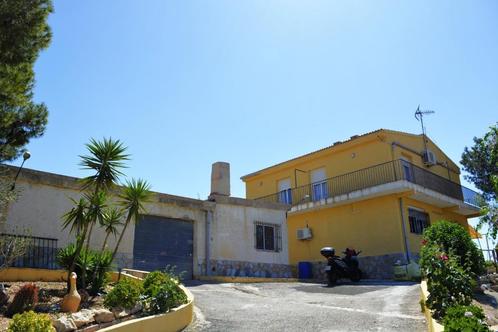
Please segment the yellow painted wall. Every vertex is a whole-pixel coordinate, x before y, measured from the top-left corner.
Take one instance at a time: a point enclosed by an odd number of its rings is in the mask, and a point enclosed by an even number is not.
[[[362,251],[362,256],[370,256],[405,252],[398,195],[392,194],[337,207],[322,206],[322,208],[290,213],[287,220],[288,225],[289,263],[294,264],[300,261],[318,261],[324,259],[320,254],[320,249],[325,246],[334,246],[338,253],[349,246]],[[381,130],[352,140],[272,167],[243,178],[246,183],[246,196],[251,199],[278,193],[278,182],[283,179],[290,179],[292,188],[296,187],[294,169],[307,171],[296,173],[298,187],[310,183],[311,170],[324,167],[328,178],[403,158],[424,169],[460,184],[458,166],[446,156],[442,150],[428,139],[427,146],[436,156],[437,161],[446,163],[452,171],[439,165],[428,167],[424,166],[421,156],[411,151],[422,152],[425,147],[421,136],[385,130]],[[468,228],[467,219],[463,216],[416,201],[403,198],[405,227],[411,253],[419,253],[422,236],[410,233],[407,207],[412,206],[428,212],[432,223],[442,219],[452,220]],[[306,223],[313,231],[313,240],[297,240],[296,234],[297,229],[306,227]]]
[[[432,172],[444,178],[449,179],[454,182],[460,183],[459,174],[460,172],[458,166],[446,156],[442,150],[429,139],[427,142],[427,148],[435,154],[437,162],[447,163],[451,171],[446,168],[439,165],[431,166],[429,168],[424,165],[420,156],[410,151],[399,146],[394,146],[393,153],[394,159],[398,159],[405,158],[415,165]],[[424,144],[421,136],[415,136],[399,133],[386,132],[386,140],[389,142],[396,142],[413,150],[420,152],[424,150]]]
[[[13,281],[63,281],[67,280],[67,271],[63,270],[36,269],[34,268],[19,268],[11,267],[0,271],[0,282]]]
[[[246,180],[246,198],[251,199],[273,194],[278,192],[278,181],[287,178],[291,180],[291,187],[296,187],[296,183],[294,175],[294,170],[299,169],[306,172],[296,171],[297,187],[311,183],[311,172],[316,169],[325,167],[327,179],[332,177],[386,162],[391,160],[391,155],[390,146],[381,142],[379,137],[375,136],[368,136],[370,137],[358,138],[356,143],[351,142],[347,144],[342,144],[333,149],[327,149],[321,152],[300,158],[299,160],[290,162],[271,170],[266,171],[261,174]]]
[[[453,172],[449,172],[446,168],[438,166],[425,167],[420,156],[398,146],[392,147],[392,143],[396,142],[413,150],[419,152],[423,151],[423,141],[421,136],[384,130],[379,132],[357,138],[347,142],[280,164],[245,178],[246,188],[246,198],[252,199],[274,194],[279,191],[278,182],[284,179],[290,179],[292,188],[296,187],[296,177],[297,179],[297,187],[309,184],[312,170],[324,167],[328,178],[344,174],[401,158],[406,158],[416,165],[455,182],[460,183],[458,166],[447,157],[432,141],[428,140],[428,148],[435,153],[437,160],[448,163]],[[294,171],[296,168],[306,172]]]
[[[319,261],[323,259],[319,252],[322,247],[331,246],[335,248],[337,253],[342,252],[348,246],[362,251],[362,256],[372,256],[405,252],[402,234],[401,217],[398,195],[391,195],[335,207],[330,207],[298,213],[290,213],[288,217],[289,249],[289,264],[296,264],[301,261]],[[405,228],[411,253],[419,253],[423,236],[411,232],[408,217],[408,209],[412,207],[424,211],[429,214],[431,224],[441,220],[447,220],[456,222],[467,228],[468,224],[465,217],[440,208],[403,197],[403,201]],[[313,236],[312,240],[297,240],[296,229],[305,228],[307,224],[312,230]]]
[[[418,253],[420,250],[422,238],[422,235],[410,233],[410,229],[408,217],[408,209],[411,207],[422,210],[429,214],[430,224],[433,224],[441,220],[446,220],[455,222],[459,224],[468,229],[468,225],[467,220],[465,216],[459,215],[443,209],[411,199],[407,198],[403,198],[405,218],[406,230],[411,252]]]
[[[320,254],[320,248],[327,246],[333,246],[338,254],[348,246],[362,251],[362,256],[369,256],[403,252],[403,240],[401,230],[400,211],[396,195],[392,195],[331,208],[327,208],[298,214],[288,214],[289,247],[289,259],[291,264],[295,264],[300,261],[319,261],[324,259]],[[296,233],[298,229],[306,227],[306,223],[312,230],[313,236],[312,240],[297,240]]]

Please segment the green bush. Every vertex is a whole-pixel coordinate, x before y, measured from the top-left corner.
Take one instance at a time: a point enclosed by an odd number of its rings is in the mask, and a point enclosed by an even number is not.
[[[129,278],[124,278],[120,280],[106,296],[104,300],[104,306],[108,308],[117,308],[130,309],[134,307],[138,302],[143,289],[141,281]]]
[[[444,331],[451,332],[469,331],[470,332],[485,332],[490,331],[485,322],[485,317],[482,309],[479,307],[473,305],[467,306],[458,305],[450,307],[446,312],[446,315],[443,320]]]
[[[471,273],[475,276],[482,275],[485,271],[483,254],[477,247],[472,240],[468,232],[460,225],[456,223],[442,220],[435,223],[425,230],[423,236],[423,241],[426,245],[423,246],[420,253],[420,265],[424,274],[427,267],[427,262],[430,258],[427,252],[428,245],[437,245],[441,251],[452,255],[457,256],[459,263],[467,273]]]
[[[148,273],[146,277],[143,282],[144,294],[146,294],[151,291],[155,287],[159,286],[167,282],[171,279],[167,274],[160,271],[154,271],[149,273]]]
[[[8,305],[6,313],[7,316],[11,317],[16,314],[25,312],[33,309],[38,302],[38,295],[39,291],[38,287],[34,284],[25,284],[18,290],[14,297],[13,301]]]
[[[472,297],[472,279],[468,273],[459,265],[459,257],[442,252],[436,245],[425,245],[426,252],[425,271],[427,278],[427,284],[429,295],[426,303],[427,307],[433,310],[433,317],[437,319],[444,317],[447,309],[452,306],[457,305],[467,305],[471,303]]]
[[[179,306],[182,304],[187,303],[187,296],[179,286],[177,278],[166,273],[158,271],[155,271],[148,274],[144,281],[144,290],[142,300],[144,311],[150,314],[155,314],[167,312],[171,309]]]
[[[76,262],[75,268],[74,272],[78,275],[77,282],[77,288],[82,289],[82,283],[83,259],[87,254],[86,273],[87,284],[89,285],[89,293],[95,295],[103,289],[108,282],[107,274],[112,268],[112,254],[109,250],[100,251],[88,250],[88,252],[83,248]],[[75,254],[76,248],[75,244],[70,244],[65,248],[63,248],[58,251],[56,258],[58,265],[67,270],[69,270]]]
[[[105,250],[101,252],[94,252],[89,256],[88,263],[88,270],[87,274],[90,287],[89,292],[92,296],[102,291],[109,282],[108,272],[112,269],[112,251]]]
[[[10,323],[8,327],[8,332],[49,332],[53,331],[53,329],[50,317],[46,314],[38,314],[32,311],[28,311],[21,314],[14,315],[13,319]]]

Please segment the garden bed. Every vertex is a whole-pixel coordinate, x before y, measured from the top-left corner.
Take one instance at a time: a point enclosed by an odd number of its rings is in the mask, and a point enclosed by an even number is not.
[[[148,272],[129,270],[129,274],[123,273],[118,283],[117,272],[109,275],[112,282],[106,286],[101,295],[91,297],[81,291],[82,299],[78,311],[74,313],[61,313],[61,305],[67,289],[66,282],[61,281],[45,282],[22,282],[16,281],[4,283],[6,292],[9,298],[8,304],[15,302],[14,297],[19,295],[25,287],[30,288],[33,294],[37,294],[38,300],[35,305],[21,311],[27,313],[15,318],[6,317],[9,305],[0,306],[0,331],[5,331],[8,327],[22,316],[24,322],[36,320],[45,320],[44,324],[53,325],[58,332],[65,331],[83,331],[88,332],[102,329],[116,331],[131,331],[146,326],[148,330],[167,331],[180,330],[190,323],[192,316],[192,296],[184,287],[179,284],[177,279],[161,272],[154,272],[147,278]],[[25,331],[25,327],[16,330]],[[139,272],[140,276],[131,275]],[[28,314],[29,309],[35,312]]]
[[[136,317],[139,308],[129,311],[112,312],[106,309],[103,304],[104,296],[91,296],[81,303],[79,312],[72,314],[65,314],[60,312],[60,308],[63,297],[66,295],[66,282],[10,282],[4,284],[9,298],[9,303],[13,301],[14,296],[21,287],[26,284],[35,284],[39,290],[38,295],[38,303],[34,308],[33,312],[48,314],[53,322],[57,321],[64,317],[70,318],[77,323],[77,330],[93,331],[99,329],[131,319]],[[7,306],[0,307],[0,331],[6,331],[12,319],[12,318],[5,316]],[[61,325],[62,324],[70,328],[71,324],[63,319],[62,322],[55,326],[61,326],[59,329],[63,329]],[[95,319],[96,313],[99,320],[99,323]],[[111,284],[108,289],[112,288]]]

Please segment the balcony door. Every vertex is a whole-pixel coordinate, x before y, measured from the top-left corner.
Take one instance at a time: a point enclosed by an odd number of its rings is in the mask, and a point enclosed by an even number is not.
[[[286,204],[292,204],[292,197],[291,182],[290,178],[289,178],[278,181],[278,202]]]
[[[401,158],[401,163],[403,174],[403,179],[412,182],[414,182],[413,168],[411,162],[404,158]]]
[[[322,168],[314,170],[311,173],[311,179],[312,185],[311,183],[312,197],[313,201],[317,201],[319,200],[328,198],[328,189],[327,185],[325,168]]]

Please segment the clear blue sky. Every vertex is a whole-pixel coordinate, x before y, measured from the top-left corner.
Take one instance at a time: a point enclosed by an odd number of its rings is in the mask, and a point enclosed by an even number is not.
[[[126,175],[148,179],[156,191],[205,199],[209,193],[211,162],[230,161],[233,195],[244,197],[245,191],[240,176],[328,145],[335,141],[380,128],[420,133],[420,125],[412,116],[418,104],[438,112],[427,118],[428,135],[457,163],[464,147],[472,144],[472,137],[483,134],[498,118],[498,2],[494,1],[233,1],[95,1],[55,1],[55,13],[49,18],[53,33],[52,45],[42,53],[36,64],[36,100],[45,102],[50,110],[49,123],[45,136],[28,144],[32,155],[26,167],[74,176],[87,175],[78,166],[78,155],[85,153],[84,145],[90,138],[113,137],[125,141],[133,157]]]

